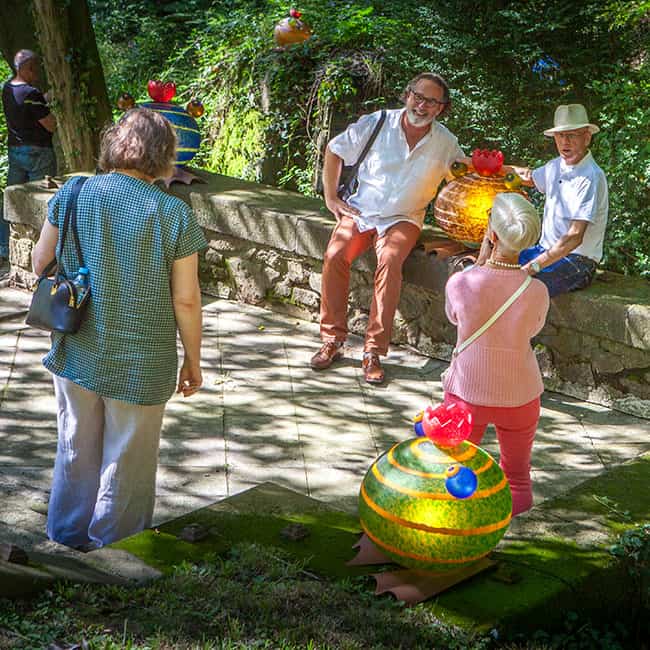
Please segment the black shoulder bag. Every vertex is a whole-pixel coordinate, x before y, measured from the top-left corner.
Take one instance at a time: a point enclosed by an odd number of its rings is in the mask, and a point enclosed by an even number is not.
[[[56,331],[66,333],[76,333],[79,329],[88,305],[90,294],[89,287],[84,295],[82,301],[78,302],[76,285],[62,273],[61,259],[68,229],[72,230],[74,242],[80,266],[85,266],[77,231],[77,200],[81,187],[85,181],[86,177],[78,177],[74,182],[67,202],[61,239],[55,258],[47,266],[38,278],[31,304],[25,322],[32,327],[48,331]]]
[[[357,176],[359,167],[365,158],[382,127],[386,117],[386,110],[382,110],[379,118],[370,137],[356,162],[352,165],[344,165],[342,168],[337,189],[337,196],[345,202],[357,191],[358,185],[358,178]]]

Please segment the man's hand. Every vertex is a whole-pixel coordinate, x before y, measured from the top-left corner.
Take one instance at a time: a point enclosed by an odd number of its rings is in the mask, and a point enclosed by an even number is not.
[[[360,214],[360,211],[340,199],[336,193],[343,165],[343,159],[331,151],[328,144],[325,153],[322,178],[323,184],[323,194],[326,206],[339,222],[343,215],[352,218]]]
[[[534,276],[538,273],[537,267],[533,267],[532,263],[536,260],[531,260],[531,262],[529,262],[521,267],[521,269],[529,275]]]
[[[182,393],[184,397],[189,397],[198,391],[202,384],[202,373],[198,364],[194,365],[184,361],[179,373],[177,393]]]
[[[329,210],[335,217],[338,222],[344,215],[351,218],[360,214],[359,210],[351,206],[337,196],[333,198],[326,197],[325,200],[326,205]]]
[[[534,183],[532,177],[532,169],[527,167],[523,167],[512,165],[503,165],[501,172],[504,173],[513,173],[517,174],[522,181],[522,184],[529,187],[533,187]]]
[[[493,245],[489,238],[487,232],[482,241],[478,257],[476,263],[479,266],[483,266],[487,261],[490,257],[493,249]]]

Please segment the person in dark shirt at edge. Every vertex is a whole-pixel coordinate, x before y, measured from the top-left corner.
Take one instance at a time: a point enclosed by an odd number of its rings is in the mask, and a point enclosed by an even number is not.
[[[35,85],[39,78],[39,58],[33,51],[24,49],[17,52],[14,58],[15,76],[3,85],[2,99],[8,134],[8,156],[9,166],[6,186],[38,180],[57,173],[56,160],[52,144],[52,134],[56,128],[56,121],[49,109],[45,96]],[[9,227],[0,214],[0,265],[8,256]]]

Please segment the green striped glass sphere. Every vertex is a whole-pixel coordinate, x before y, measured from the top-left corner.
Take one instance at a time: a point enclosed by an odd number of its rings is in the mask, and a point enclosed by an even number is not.
[[[440,448],[427,438],[418,437],[401,442],[377,459],[368,471],[361,485],[359,507],[361,526],[369,538],[383,553],[402,566],[438,572],[450,572],[472,563],[487,555],[503,537],[511,520],[512,502],[509,484],[502,470],[487,452],[466,440],[454,448]],[[465,499],[459,499],[449,494],[445,486],[447,468],[454,464],[461,464],[473,470],[478,478],[478,486],[473,495]]]

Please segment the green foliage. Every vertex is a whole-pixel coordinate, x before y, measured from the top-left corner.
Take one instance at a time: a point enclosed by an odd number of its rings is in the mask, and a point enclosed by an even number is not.
[[[452,85],[453,112],[445,121],[468,152],[477,147],[499,147],[510,162],[535,166],[556,155],[552,141],[542,136],[557,103],[582,102],[603,129],[594,142],[594,154],[609,177],[611,203],[605,263],[610,269],[650,276],[650,204],[647,193],[650,156],[648,133],[650,114],[642,98],[647,95],[648,73],[643,36],[648,0],[570,3],[554,0],[544,3],[508,3],[501,0],[456,1],[444,0],[434,5],[408,0],[399,3],[389,0],[306,0],[297,6],[315,34],[306,42],[279,52],[272,41],[273,25],[288,13],[285,0],[158,2],[143,0],[134,3],[94,0],[95,24],[112,98],[125,90],[144,98],[147,79],[153,76],[176,80],[181,101],[200,96],[207,110],[200,123],[205,138],[195,163],[215,171],[313,193],[324,144],[360,113],[398,104],[400,93],[409,77],[426,68],[442,72]],[[541,79],[530,68],[543,55],[553,56],[561,66],[555,78]]]
[[[202,157],[205,167],[217,170],[226,175],[242,178],[254,178],[258,176],[257,168],[261,161],[264,151],[263,142],[265,129],[264,118],[258,111],[252,109],[241,114],[232,110],[227,114],[224,124],[208,153],[205,149]]]
[[[550,633],[541,630],[533,633],[531,640],[545,648],[563,650],[623,650],[623,648],[630,647],[627,643],[629,636],[627,629],[623,625],[616,623],[609,626],[605,626],[582,620],[575,612],[568,612],[565,618],[563,629]]]
[[[586,0],[578,4],[559,0],[513,3],[502,0],[442,0],[434,4],[411,0],[305,0],[296,6],[314,32],[309,41],[278,51],[273,40],[273,26],[289,12],[285,0],[89,0],[111,101],[124,92],[147,101],[146,84],[151,77],[176,81],[180,104],[196,96],[207,108],[199,123],[204,138],[194,163],[209,170],[289,188],[313,195],[326,141],[362,113],[400,105],[400,94],[409,78],[423,70],[435,70],[447,77],[452,89],[452,112],[444,120],[468,153],[476,147],[501,148],[508,162],[536,166],[557,155],[552,141],[542,135],[559,103],[581,102],[603,130],[593,139],[594,156],[607,174],[610,190],[610,219],[605,250],[606,268],[650,278],[650,199],[648,195],[650,159],[650,114],[646,100],[650,76],[647,50],[648,0]],[[531,68],[542,55],[552,56],[561,65],[557,74],[541,79]]]
[[[608,75],[599,80],[594,80],[588,85],[601,97],[606,99],[596,117],[602,131],[597,137],[595,151],[599,161],[608,174],[610,194],[610,211],[605,262],[609,267],[629,273],[635,273],[650,279],[650,106],[644,101],[639,101],[639,97],[646,97],[650,91],[650,66],[646,65],[637,71],[633,70],[625,77],[615,74]]]
[[[610,548],[610,552],[615,556],[625,569],[629,576],[635,591],[638,596],[639,612],[639,617],[647,622],[650,615],[650,524],[645,524],[624,532],[616,543]]]
[[[8,164],[6,144],[7,138],[7,127],[4,112],[0,110],[0,191],[5,187],[8,168]],[[12,75],[10,68],[4,60],[0,58],[0,83],[4,83],[4,81],[9,79]]]

